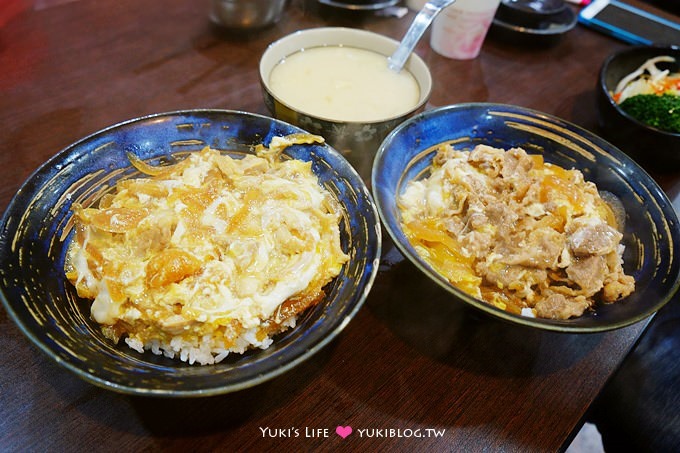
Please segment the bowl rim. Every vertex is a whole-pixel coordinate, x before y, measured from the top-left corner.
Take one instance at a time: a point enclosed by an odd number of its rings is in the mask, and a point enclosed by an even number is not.
[[[513,24],[498,18],[497,16],[493,18],[492,25],[502,29],[525,35],[529,35],[539,37],[550,37],[562,35],[574,29],[578,22],[578,17],[572,9],[567,7],[559,11],[553,15],[548,15],[546,19],[557,25],[556,27],[536,28]],[[556,19],[561,15],[564,15],[566,20],[558,22]]]
[[[559,13],[568,7],[566,1],[562,0],[556,1],[553,9],[549,9],[545,11],[537,10],[526,4],[528,2],[518,2],[511,0],[500,0],[499,7],[509,9],[507,10],[518,12],[525,15],[543,17]],[[532,1],[528,4],[536,3]]]
[[[680,288],[680,270],[676,273],[670,291],[651,308],[624,320],[609,324],[586,326],[569,324],[569,320],[557,320],[528,317],[511,313],[493,306],[466,293],[450,283],[405,245],[400,240],[402,235],[393,228],[387,216],[380,193],[377,179],[379,163],[387,152],[386,147],[400,132],[415,123],[448,111],[472,109],[487,109],[510,110],[514,113],[522,113],[534,118],[566,126],[577,131],[589,141],[599,141],[611,147],[605,153],[630,164],[639,172],[654,181],[645,169],[611,143],[582,127],[553,115],[534,109],[510,104],[482,102],[471,102],[441,106],[418,114],[400,124],[387,136],[377,151],[374,162],[371,182],[374,200],[384,227],[400,253],[412,263],[427,277],[454,296],[466,303],[488,314],[514,324],[555,332],[593,334],[623,328],[643,320],[652,315],[667,303]],[[671,207],[671,222],[678,226],[678,216],[663,190],[656,191]],[[675,230],[680,233],[680,227]]]
[[[399,114],[377,120],[365,121],[338,120],[301,110],[280,99],[270,87],[269,76],[278,63],[274,64],[268,73],[265,69],[265,59],[279,47],[284,45],[289,41],[294,40],[306,35],[310,36],[337,33],[346,36],[360,36],[382,42],[385,46],[392,46],[395,50],[399,44],[398,41],[385,35],[368,30],[346,27],[323,26],[325,27],[315,27],[298,30],[284,36],[270,43],[260,57],[258,68],[260,83],[263,89],[279,104],[292,111],[310,118],[332,123],[355,125],[372,125],[391,122],[409,116],[423,107],[429,101],[433,88],[433,81],[430,69],[423,59],[414,51],[407,60],[405,67],[413,76],[418,84],[420,92],[418,103],[413,107]],[[279,61],[301,50],[318,47],[343,46],[344,44],[327,43],[325,44],[314,44],[294,51],[279,59]],[[409,68],[414,65],[421,66],[425,77],[424,88],[414,73]],[[384,55],[386,57],[390,56],[366,46],[361,49]]]
[[[658,52],[659,57],[664,50],[679,53],[676,63],[680,73],[680,47],[672,46],[646,45],[636,45],[622,49],[611,54],[605,59],[600,69],[598,79],[598,85],[599,89],[606,97],[608,102],[619,115],[641,128],[667,137],[680,139],[680,132],[674,132],[663,130],[647,124],[635,118],[622,109],[614,100],[606,84],[606,78],[611,64],[618,59],[630,54],[647,51],[654,53]]]
[[[358,295],[354,305],[343,318],[339,318],[335,326],[310,347],[298,354],[291,360],[253,378],[242,382],[205,388],[187,390],[144,388],[117,383],[81,368],[53,353],[52,349],[40,339],[34,336],[22,319],[13,308],[7,297],[4,284],[0,284],[0,302],[10,318],[26,338],[50,359],[84,380],[101,388],[128,395],[170,397],[170,398],[197,397],[220,395],[250,388],[277,377],[283,374],[315,355],[339,335],[363,306],[378,274],[382,248],[382,237],[379,213],[371,194],[363,180],[352,166],[347,162],[347,168],[352,174],[353,179],[361,183],[359,188],[365,193],[375,221],[375,258],[365,260],[372,268],[361,291],[356,291]],[[293,128],[303,130],[299,127],[261,114],[238,110],[205,108],[175,110],[149,114],[121,121],[105,127],[83,137],[66,146],[38,166],[20,185],[0,217],[0,232],[6,231],[11,220],[10,216],[12,209],[19,202],[19,198],[32,181],[42,173],[50,169],[73,149],[99,136],[124,126],[164,117],[174,117],[207,114],[221,114],[249,116],[280,123]],[[340,153],[330,145],[323,143],[328,152],[344,159]],[[6,240],[4,236],[0,239],[0,248],[6,248]],[[196,367],[209,367],[214,365],[192,365]]]
[[[386,8],[397,4],[400,0],[379,0],[371,3],[334,0],[318,0],[319,3],[329,6],[352,11],[372,11]]]

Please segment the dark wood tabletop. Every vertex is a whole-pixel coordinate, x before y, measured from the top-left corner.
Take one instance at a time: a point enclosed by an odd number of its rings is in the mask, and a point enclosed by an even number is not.
[[[123,395],[88,384],[36,349],[0,308],[0,451],[231,451],[300,450],[509,451],[557,451],[566,447],[583,422],[584,414],[645,329],[646,321],[616,331],[585,335],[551,333],[510,325],[463,306],[422,276],[385,243],[384,262],[364,307],[334,341],[310,359],[281,376],[250,389],[213,398],[167,399]],[[207,0],[9,0],[0,20],[0,207],[3,211],[24,180],[45,160],[76,140],[117,122],[153,113],[194,108],[223,108],[266,114],[258,77],[258,59],[269,43],[295,30],[319,26],[346,26],[369,29],[399,40],[415,13],[400,18],[379,16],[373,13],[349,14],[323,8],[314,0],[291,0],[280,23],[251,34],[228,33],[209,23]],[[430,50],[427,33],[416,49],[431,69],[434,85],[428,107],[474,101],[515,104],[552,114],[598,133],[594,93],[598,69],[607,55],[628,45],[578,25],[553,46],[520,46],[489,36],[478,58],[461,62],[444,58]],[[677,205],[680,177],[660,174],[657,179]],[[354,432],[344,439],[336,434],[337,426],[351,426]]]

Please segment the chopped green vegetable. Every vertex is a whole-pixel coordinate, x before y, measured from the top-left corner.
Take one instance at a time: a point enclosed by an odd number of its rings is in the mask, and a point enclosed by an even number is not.
[[[669,132],[680,133],[680,96],[668,93],[659,95],[653,94],[639,94],[625,99],[620,105],[623,110],[631,116],[644,123],[656,128]]]

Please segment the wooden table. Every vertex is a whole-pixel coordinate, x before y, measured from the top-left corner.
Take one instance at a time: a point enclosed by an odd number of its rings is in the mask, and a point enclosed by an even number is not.
[[[0,451],[24,451],[299,450],[325,449],[432,451],[553,451],[565,448],[582,423],[585,412],[646,327],[644,322],[613,332],[590,335],[557,334],[508,325],[464,307],[428,281],[386,245],[386,261],[398,262],[382,269],[362,310],[331,345],[287,374],[249,390],[218,397],[198,399],[157,399],[122,395],[87,384],[37,351],[0,308]],[[23,6],[0,30],[0,206],[3,210],[26,177],[50,156],[80,138],[119,121],[152,113],[190,108],[227,108],[266,114],[258,79],[258,59],[267,44],[295,30],[326,25],[366,28],[400,39],[414,14],[401,18],[330,13],[312,0],[292,0],[281,23],[251,35],[226,34],[209,24],[207,0],[41,0]],[[520,47],[488,38],[478,59],[467,61],[447,60],[429,49],[427,34],[416,49],[431,68],[435,86],[428,107],[471,101],[483,101],[516,104],[553,114],[597,132],[594,92],[598,69],[605,56],[627,45],[579,26],[548,49]],[[673,199],[679,190],[677,174],[658,178]],[[344,440],[335,433],[337,426],[351,426],[355,432]]]

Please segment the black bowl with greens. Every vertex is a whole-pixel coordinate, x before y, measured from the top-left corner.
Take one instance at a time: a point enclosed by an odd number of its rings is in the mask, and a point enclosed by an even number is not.
[[[656,46],[633,46],[613,54],[606,59],[600,70],[597,91],[597,99],[599,122],[603,136],[636,160],[647,169],[654,171],[677,171],[680,167],[680,77],[671,83],[669,79],[680,73],[680,48]],[[654,92],[645,92],[644,85],[650,85],[653,78]]]

